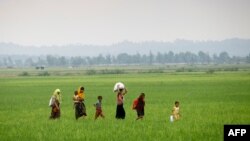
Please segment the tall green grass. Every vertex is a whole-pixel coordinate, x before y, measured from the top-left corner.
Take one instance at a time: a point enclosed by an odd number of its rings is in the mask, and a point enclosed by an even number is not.
[[[236,73],[225,73],[207,74],[203,73],[169,74],[162,73],[142,74],[93,75],[87,76],[72,76],[24,77],[0,78],[0,140],[64,140],[104,140],[113,141],[134,140],[143,141],[147,140],[160,141],[172,140],[179,141],[198,141],[202,140],[215,141],[223,140],[223,124],[250,124],[250,76],[249,72],[238,72]],[[128,89],[128,93],[125,97],[125,102],[126,120],[115,120],[116,100],[116,95],[112,92],[114,84],[118,81],[123,81]],[[73,92],[82,84],[85,88],[86,96],[87,118],[75,121],[72,100]],[[49,120],[50,110],[48,106],[49,99],[52,93],[56,88],[60,88],[63,96],[63,101],[61,105],[61,118],[58,120]],[[135,121],[136,117],[136,113],[131,108],[132,102],[142,91],[146,94],[145,118],[141,121]],[[94,120],[95,109],[93,105],[96,102],[98,94],[103,96],[103,110],[105,115],[105,119]],[[180,100],[181,119],[173,123],[169,123],[169,116],[175,100]]]

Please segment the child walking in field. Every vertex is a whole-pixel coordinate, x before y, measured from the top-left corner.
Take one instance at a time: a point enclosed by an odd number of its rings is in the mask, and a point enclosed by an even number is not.
[[[77,104],[79,99],[77,98],[79,98],[78,95],[78,91],[76,91],[74,92],[73,101],[73,109],[77,108],[76,107],[76,103]]]
[[[94,105],[96,108],[95,121],[100,115],[103,119],[104,117],[102,110],[102,96],[98,96],[97,98],[98,100]]]
[[[145,94],[143,93],[141,93],[139,97],[133,101],[133,109],[135,109],[137,113],[137,119],[135,120],[143,119],[144,115],[144,111],[145,103],[144,98],[145,100]]]
[[[180,114],[179,110],[180,112],[179,105],[180,104],[179,101],[175,101],[175,104],[172,110],[172,115],[170,116],[170,120],[171,122],[176,121],[180,119]]]

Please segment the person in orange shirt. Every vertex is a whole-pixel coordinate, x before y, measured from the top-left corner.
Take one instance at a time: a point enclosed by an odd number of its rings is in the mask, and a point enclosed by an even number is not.
[[[134,100],[133,105],[133,109],[136,110],[137,114],[137,119],[135,120],[143,119],[144,115],[145,99],[144,101],[145,97],[145,94],[143,93],[142,92],[138,98]]]

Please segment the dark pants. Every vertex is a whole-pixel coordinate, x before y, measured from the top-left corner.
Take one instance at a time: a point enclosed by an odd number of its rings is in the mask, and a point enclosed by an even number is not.
[[[82,116],[87,116],[86,111],[85,104],[82,102],[78,102],[80,103],[76,103],[75,108],[75,118],[77,119]]]
[[[125,119],[125,111],[123,107],[123,103],[122,105],[117,105],[116,112],[116,118],[119,119]]]
[[[137,113],[138,118],[139,117],[143,117],[144,115],[144,108],[140,109],[136,109]]]

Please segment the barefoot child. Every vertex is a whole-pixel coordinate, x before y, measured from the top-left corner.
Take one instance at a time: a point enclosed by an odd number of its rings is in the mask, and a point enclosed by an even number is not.
[[[170,116],[170,120],[171,122],[176,121],[180,119],[179,105],[180,104],[179,101],[175,101],[175,104],[172,110],[172,115]]]
[[[98,98],[97,96],[98,100],[94,105],[96,108],[95,121],[100,115],[103,119],[104,117],[102,110],[102,96],[98,96]]]

